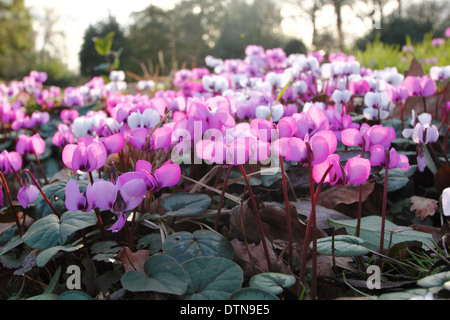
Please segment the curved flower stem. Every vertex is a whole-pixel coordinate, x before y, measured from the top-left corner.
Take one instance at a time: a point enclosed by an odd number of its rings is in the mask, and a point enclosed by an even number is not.
[[[266,242],[266,238],[265,238],[259,213],[259,212],[253,192],[244,168],[243,165],[239,165],[247,186],[252,204],[253,209],[257,222],[258,228],[263,246],[264,251],[266,260],[267,262],[269,272],[273,271],[272,270],[272,267],[270,258]]]
[[[293,265],[293,247],[292,232],[290,203],[289,203],[287,191],[287,187],[285,174],[283,160],[282,156],[279,156],[280,165],[281,169],[282,181],[283,192],[285,205],[286,217],[286,225],[288,237],[288,245],[289,257],[288,255],[289,262],[289,266],[292,272],[294,270]]]
[[[38,157],[38,156],[35,151],[33,151],[34,153],[35,158],[42,174],[47,185],[48,183],[49,185],[49,182],[46,175],[44,170]]]
[[[14,216],[16,225],[18,230],[19,235],[21,236],[23,235],[23,231],[19,221],[19,217],[15,210],[11,196],[6,180],[2,172],[0,170],[0,177],[2,181],[5,191],[7,195],[8,201],[9,203]],[[0,191],[1,193],[1,189]]]
[[[101,233],[103,241],[107,240],[107,236],[105,228],[98,208],[94,208],[94,209],[97,219]],[[93,185],[94,182],[92,172],[89,172],[89,176],[91,185]]]
[[[231,164],[228,168],[224,182],[218,206],[218,209],[215,222],[214,229],[215,230],[216,230],[217,232],[219,223],[221,211],[224,198],[229,178],[232,168]]]
[[[384,188],[383,194],[382,213],[382,220],[380,236],[380,240],[379,253],[383,254],[384,243],[385,223],[386,216],[387,196],[388,176],[388,171],[389,167],[390,157],[389,149],[388,148],[385,152],[386,156],[385,173]]]
[[[28,169],[24,169],[23,172],[28,174],[31,178],[32,179],[34,184],[38,189],[41,194],[54,213],[59,217],[61,216],[60,214],[54,207],[48,198],[45,194],[42,189],[38,183],[35,178]]]

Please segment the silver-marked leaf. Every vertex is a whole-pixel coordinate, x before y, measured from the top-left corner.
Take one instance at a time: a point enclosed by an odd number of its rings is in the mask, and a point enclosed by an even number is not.
[[[295,284],[295,277],[291,275],[280,273],[268,272],[257,274],[251,277],[249,283],[250,287],[254,288],[258,288],[269,292],[274,295],[281,294],[285,288],[289,287]]]
[[[63,245],[66,241],[68,236],[77,231],[96,224],[97,220],[95,213],[93,211],[87,212],[78,211],[74,212],[68,211],[62,215],[60,220],[55,214],[50,214],[38,220],[32,224],[22,238],[23,241],[32,248],[44,250],[59,245]]]
[[[370,250],[364,246],[365,242],[363,239],[356,237],[348,235],[338,235],[334,237],[327,237],[321,238],[317,240],[317,252],[324,255],[333,255],[333,247],[334,249],[334,255],[338,257],[344,257],[359,256],[367,254]]]
[[[52,259],[54,255],[61,251],[68,252],[73,252],[83,247],[83,244],[80,244],[76,246],[71,245],[57,246],[49,248],[41,252],[37,257],[37,265],[38,267],[42,267],[46,265],[49,260]]]

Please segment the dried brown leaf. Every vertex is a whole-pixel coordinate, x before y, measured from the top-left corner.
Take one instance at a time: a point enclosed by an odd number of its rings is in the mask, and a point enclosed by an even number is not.
[[[121,261],[124,268],[125,269],[125,273],[132,270],[136,270],[144,272],[144,264],[147,259],[150,255],[150,251],[148,250],[139,250],[135,252],[132,252],[129,247],[124,247],[118,256],[118,260]]]
[[[435,213],[438,207],[438,201],[434,199],[419,197],[421,196],[413,196],[410,198],[411,202],[411,206],[410,210],[412,211],[416,210],[416,217],[420,217],[422,221],[423,220],[428,216],[433,216]]]
[[[328,189],[322,191],[319,197],[318,204],[330,209],[334,208],[339,204],[351,204],[359,201],[359,192],[360,186],[356,185],[346,184],[348,185],[332,187]],[[375,181],[372,179],[362,184],[362,201],[365,201],[374,189],[375,185]]]

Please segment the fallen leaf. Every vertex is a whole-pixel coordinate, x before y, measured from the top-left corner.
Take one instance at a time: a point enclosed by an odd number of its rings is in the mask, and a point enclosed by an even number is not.
[[[269,202],[265,202],[260,206],[259,213],[264,234],[264,235],[271,243],[275,240],[288,240],[286,224],[286,211],[277,204]],[[260,235],[256,218],[252,210],[248,205],[248,201],[244,201],[242,205],[242,210],[240,205],[233,208],[230,213],[230,235],[241,239],[245,236],[249,242],[259,242],[260,238]],[[291,207],[290,213],[292,230],[293,242],[298,243],[302,243],[305,236],[306,229],[306,225],[299,220],[295,207]]]
[[[246,243],[235,238],[231,241],[238,263],[241,267],[246,275],[250,276],[256,273],[265,272],[269,272],[263,246],[261,242],[257,244],[252,243],[248,244],[248,250]],[[272,266],[272,271],[281,273],[290,274],[288,266],[281,262],[277,257],[270,242],[267,240],[269,255]]]
[[[339,204],[351,204],[359,201],[359,195],[360,185],[355,185],[348,184],[346,185],[337,187],[333,187],[322,191],[319,197],[318,204],[331,209],[335,208]],[[365,201],[373,191],[375,186],[375,180],[371,179],[362,184],[362,201]]]
[[[321,230],[325,230],[331,228],[331,226],[328,220],[330,219],[335,220],[345,220],[349,219],[349,216],[332,209],[327,208],[321,205],[316,205],[316,216],[317,228]],[[311,207],[311,203],[309,199],[302,199],[295,202],[290,203],[295,207],[299,214],[308,218],[310,214]]]
[[[423,220],[428,216],[433,216],[438,208],[438,201],[434,199],[419,197],[421,196],[413,196],[410,198],[411,202],[411,206],[410,210],[412,211],[416,211],[415,215]]]
[[[125,270],[125,273],[132,270],[136,270],[144,272],[144,264],[147,259],[150,255],[150,251],[148,250],[139,250],[135,252],[132,252],[129,247],[124,247],[122,251],[120,252],[118,256],[118,260],[121,261],[123,266]]]

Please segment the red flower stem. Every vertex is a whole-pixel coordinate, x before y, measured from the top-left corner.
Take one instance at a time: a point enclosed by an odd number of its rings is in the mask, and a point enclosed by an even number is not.
[[[307,257],[309,246],[311,240],[312,228],[316,229],[316,213],[315,209],[322,186],[326,177],[329,173],[332,168],[332,165],[329,166],[324,174],[321,179],[318,186],[317,191],[314,191],[314,183],[312,173],[312,150],[307,142],[308,157],[309,175],[310,189],[311,207],[311,211],[308,219],[302,251],[301,265],[299,279],[303,285],[305,281]],[[317,267],[316,242],[316,234],[314,233],[312,238],[313,242],[313,257],[312,255],[313,263],[313,268]],[[312,270],[312,286],[311,291],[313,299],[315,299],[316,287],[317,282],[314,278],[316,275],[316,270]]]
[[[221,210],[228,182],[229,178],[232,168],[231,164],[228,168],[224,182],[222,189],[221,195],[218,206],[218,209],[215,222],[214,230],[218,231],[218,227],[220,218]]]
[[[386,216],[387,197],[388,177],[388,173],[390,158],[389,150],[388,148],[385,152],[386,156],[385,172],[384,189],[383,193],[382,214],[381,228],[380,237],[380,242],[379,253],[383,255],[384,243],[385,224]]]
[[[360,229],[362,214],[362,200],[363,184],[360,184],[359,187],[358,209],[357,218],[357,222],[355,234],[356,237],[359,237],[360,233]],[[364,138],[363,137],[361,158],[364,158],[365,150],[365,145],[366,143]]]
[[[405,103],[401,102],[400,106],[401,118],[401,126],[403,132],[404,129],[404,115]]]
[[[253,209],[257,222],[257,224],[263,246],[264,251],[266,260],[267,262],[269,272],[273,271],[272,270],[272,267],[270,258],[266,242],[266,238],[265,238],[259,213],[259,212],[253,192],[244,168],[243,165],[239,165],[247,186],[252,204]]]
[[[288,256],[289,266],[292,272],[294,271],[293,262],[293,249],[292,230],[291,219],[290,212],[291,212],[290,208],[290,204],[288,199],[287,188],[285,173],[284,168],[283,160],[282,156],[279,156],[280,165],[281,169],[282,181],[283,192],[285,205],[286,217],[286,225],[288,237],[288,248],[289,254]]]
[[[426,98],[427,97],[423,96],[424,111],[426,114],[427,112],[427,107]]]
[[[33,151],[34,155],[36,159],[38,165],[40,169],[46,183],[47,184],[49,184],[49,182],[47,178],[44,170],[42,166],[38,157],[38,156],[34,150]]]
[[[15,210],[10,192],[4,176],[2,172],[0,170],[0,175],[5,191],[7,195],[8,201],[10,205],[12,211],[15,218],[15,222],[18,230],[19,235],[22,236],[23,234],[23,232],[19,221],[19,217]],[[0,191],[1,193],[1,189]]]
[[[106,230],[105,230],[103,222],[101,218],[100,213],[98,208],[94,208],[95,213],[97,218],[98,224],[101,232],[102,238],[104,241],[107,240]],[[92,186],[94,182],[92,172],[89,172],[88,171],[91,184]]]
[[[31,173],[28,169],[24,169],[23,172],[28,174],[31,178],[32,179],[34,184],[38,189],[41,194],[54,213],[59,217],[61,216],[60,214],[54,207],[48,198],[43,191],[39,184]]]

